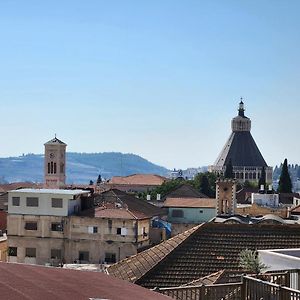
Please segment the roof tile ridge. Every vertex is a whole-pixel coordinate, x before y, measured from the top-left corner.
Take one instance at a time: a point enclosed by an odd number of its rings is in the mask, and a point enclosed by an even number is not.
[[[221,276],[222,275],[224,274],[225,270],[223,269],[221,270],[220,270],[214,273],[209,274],[203,277],[201,277],[185,284],[181,285],[183,287],[187,287],[193,285],[193,284],[198,282],[200,281],[204,281],[206,279],[210,279],[212,277],[217,276],[213,282],[212,284],[216,284],[215,283]],[[200,283],[199,285],[205,285],[204,283]]]

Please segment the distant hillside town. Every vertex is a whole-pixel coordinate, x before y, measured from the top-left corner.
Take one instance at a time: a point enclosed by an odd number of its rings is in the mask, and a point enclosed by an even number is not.
[[[238,115],[232,119],[230,135],[214,164],[199,168],[167,170],[133,154],[110,153],[80,154],[67,152],[67,144],[56,136],[45,143],[43,155],[30,155],[0,160],[2,179],[0,187],[0,267],[2,274],[0,285],[5,286],[3,295],[9,294],[11,299],[38,299],[42,298],[77,299],[174,299],[182,300],[243,299],[300,299],[300,196],[298,188],[299,165],[289,165],[286,158],[279,167],[274,168],[268,165],[251,135],[251,120],[246,116],[244,103],[241,98],[238,109]]]

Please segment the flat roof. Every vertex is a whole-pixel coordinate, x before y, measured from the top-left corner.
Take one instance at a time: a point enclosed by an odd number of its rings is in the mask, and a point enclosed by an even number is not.
[[[9,192],[28,193],[47,194],[55,194],[72,195],[76,195],[85,193],[89,193],[89,191],[76,189],[76,190],[55,189],[38,189],[27,188],[23,189],[18,189],[9,191]]]

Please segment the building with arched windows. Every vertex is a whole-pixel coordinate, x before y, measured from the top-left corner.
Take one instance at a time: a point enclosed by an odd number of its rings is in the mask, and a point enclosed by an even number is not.
[[[49,141],[44,144],[45,148],[44,169],[44,182],[46,188],[60,188],[65,186],[66,174],[65,176],[66,154],[66,144],[60,140],[55,136],[55,138]]]
[[[241,182],[250,181],[257,182],[261,176],[263,168],[264,168],[266,175],[266,182],[271,183],[272,181],[272,176],[273,168],[268,166],[257,146],[251,134],[251,120],[245,116],[245,110],[243,101],[239,102],[238,116],[234,117],[231,122],[232,133],[226,143],[216,161],[215,164],[209,167],[210,171],[220,175],[224,175],[226,168],[230,162],[230,159],[233,168],[234,178]]]

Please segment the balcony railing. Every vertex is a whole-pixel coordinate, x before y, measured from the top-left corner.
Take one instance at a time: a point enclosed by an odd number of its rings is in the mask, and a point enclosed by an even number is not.
[[[296,274],[295,272],[273,273],[261,276],[266,280],[270,280],[271,282],[248,276],[242,276],[242,282],[225,284],[206,285],[194,286],[177,287],[163,288],[157,288],[154,290],[178,300],[262,300],[260,299],[269,300],[300,300],[300,291],[283,285],[281,284],[290,284],[290,278]]]

